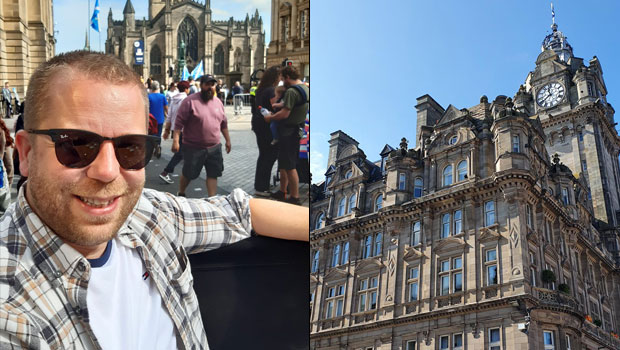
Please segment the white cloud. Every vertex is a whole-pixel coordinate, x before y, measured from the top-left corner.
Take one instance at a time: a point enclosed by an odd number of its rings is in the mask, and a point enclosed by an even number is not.
[[[317,150],[312,150],[311,148],[310,155],[310,170],[312,174],[312,182],[317,183],[324,179],[324,175],[326,171],[324,156]]]

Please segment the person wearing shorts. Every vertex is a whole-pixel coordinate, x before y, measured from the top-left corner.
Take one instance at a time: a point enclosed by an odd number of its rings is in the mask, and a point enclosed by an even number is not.
[[[183,130],[183,154],[184,164],[179,185],[178,196],[185,196],[185,191],[190,182],[198,177],[203,167],[207,173],[206,187],[209,197],[217,194],[217,178],[222,175],[223,169],[222,146],[220,142],[220,133],[224,136],[226,152],[230,153],[231,145],[223,103],[216,96],[215,86],[216,80],[210,75],[205,75],[200,78],[201,91],[184,99],[179,108],[176,118],[172,150],[175,154],[180,148],[180,130]]]

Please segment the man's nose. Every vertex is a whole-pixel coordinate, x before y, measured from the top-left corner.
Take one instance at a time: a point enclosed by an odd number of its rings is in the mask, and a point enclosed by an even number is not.
[[[112,142],[108,140],[103,142],[100,146],[99,152],[96,158],[89,166],[87,172],[87,176],[105,183],[111,182],[119,176],[120,172],[120,166],[116,157]]]

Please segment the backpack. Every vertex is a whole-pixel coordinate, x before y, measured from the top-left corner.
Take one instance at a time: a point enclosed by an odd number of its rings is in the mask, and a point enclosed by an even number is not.
[[[294,107],[298,107],[306,103],[309,103],[309,99],[304,88],[300,85],[296,84],[289,87],[289,89],[294,89],[298,91],[298,92],[302,97],[301,101],[298,101],[295,105]]]
[[[148,134],[151,135],[157,135],[158,133],[158,123],[156,119],[153,115],[154,114],[149,113],[149,117]]]

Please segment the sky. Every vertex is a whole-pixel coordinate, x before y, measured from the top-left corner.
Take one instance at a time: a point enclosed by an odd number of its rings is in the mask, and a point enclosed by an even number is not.
[[[386,0],[379,2],[363,0],[312,0],[311,5],[311,73],[312,77],[311,130],[311,170],[314,183],[321,181],[326,170],[330,133],[340,129],[357,141],[369,160],[376,161],[385,143],[397,148],[402,137],[408,138],[410,148],[415,147],[416,115],[416,98],[429,93],[444,109],[451,104],[460,109],[478,105],[481,96],[486,95],[491,103],[499,95],[513,96],[533,68],[543,40],[551,31],[551,2],[539,0],[509,1],[485,0],[468,1],[456,0],[433,1],[407,0]],[[607,99],[614,107],[620,105],[620,0],[572,1],[554,1],[555,21],[573,48],[574,56],[583,58],[586,65],[593,56],[597,56],[602,66],[603,75],[608,91]]]
[[[95,0],[90,0],[90,12],[88,0],[54,0],[53,4],[55,28],[57,32],[56,54],[84,48],[86,33],[94,8]],[[232,16],[236,20],[244,20],[248,13],[251,18],[257,8],[263,20],[263,27],[266,33],[266,45],[269,45],[271,16],[271,0],[211,0],[212,20],[227,20]],[[109,9],[112,8],[113,20],[122,20],[126,0],[99,0],[99,22],[100,34],[93,29],[90,30],[91,51],[104,51],[107,29],[107,21]],[[148,0],[132,0],[136,19],[148,18]],[[199,0],[202,4],[206,0]]]

